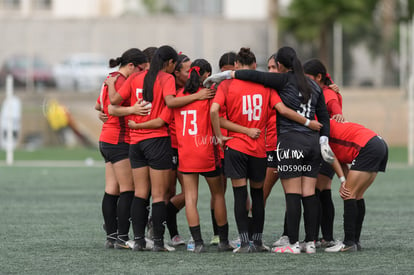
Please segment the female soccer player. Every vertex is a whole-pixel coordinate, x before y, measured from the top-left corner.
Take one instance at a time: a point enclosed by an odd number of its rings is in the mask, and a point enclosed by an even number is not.
[[[378,172],[385,172],[386,166],[388,159],[388,147],[384,140],[373,131],[359,124],[349,122],[339,123],[331,118],[330,125],[330,145],[338,160],[342,163],[351,164],[350,169],[345,180],[341,180],[340,194],[344,202],[344,213],[343,217],[344,231],[344,241],[325,249],[326,252],[335,252],[356,251],[361,249],[360,238],[363,222],[365,215],[365,208],[364,193],[374,181]]]
[[[170,131],[171,144],[173,152],[172,163],[172,171],[170,180],[168,201],[167,208],[167,227],[169,231],[171,239],[171,244],[174,246],[183,245],[185,242],[178,232],[177,223],[177,213],[184,207],[185,203],[184,193],[183,190],[180,194],[176,194],[176,186],[177,178],[181,184],[182,182],[182,177],[181,173],[177,171],[178,165],[178,146],[175,127],[175,122],[173,118],[168,126]],[[182,90],[188,78],[188,75],[191,64],[190,58],[184,54],[179,53],[176,65],[173,74],[175,78],[177,94],[181,90]]]
[[[284,73],[275,74],[250,70],[241,70],[234,72],[229,71],[214,75],[205,81],[205,85],[209,86],[211,82],[216,82],[225,79],[234,78],[256,82],[276,89],[285,105],[294,110],[307,119],[305,124],[301,125],[282,115],[277,116],[277,124],[278,142],[277,147],[278,169],[286,197],[289,244],[283,247],[275,247],[272,252],[299,254],[300,250],[298,239],[301,214],[301,199],[304,206],[306,253],[316,253],[314,241],[318,210],[318,202],[315,195],[316,178],[319,170],[321,152],[324,159],[330,163],[334,160],[333,155],[328,143],[329,129],[329,118],[321,89],[313,82],[305,77],[302,66],[294,50],[289,47],[283,47],[278,50],[276,57],[276,63],[279,71]],[[309,121],[314,118],[315,114],[323,125],[320,134],[308,129]],[[319,137],[320,150],[318,145]]]
[[[276,110],[272,108],[270,111],[269,116],[266,127],[266,147],[267,163],[266,176],[264,182],[263,190],[264,194],[264,201],[265,203],[274,185],[278,179],[277,167],[276,156],[277,132],[276,131]],[[275,55],[272,55],[268,60],[268,72],[278,73],[276,66]]]
[[[119,117],[113,116],[108,113],[108,108],[111,104],[109,98],[108,89],[108,85],[103,85],[100,96],[97,100],[95,109],[106,115],[106,121],[104,122],[99,140],[99,145],[100,151],[105,161],[105,173],[106,177],[105,192],[102,202],[102,210],[104,218],[107,235],[106,248],[127,248],[128,234],[130,226],[130,208],[134,192],[134,188],[130,163],[128,157],[130,138],[129,133],[129,129],[126,125],[126,117]],[[120,57],[109,60],[109,66],[112,68],[119,66],[118,71],[111,73],[110,76],[117,76],[114,88],[119,89],[130,75],[141,70],[141,66],[147,62],[146,56],[138,49],[133,48],[126,51]],[[120,103],[123,107],[131,105],[128,99]]]
[[[176,129],[178,145],[179,170],[183,175],[183,182],[185,194],[186,215],[192,237],[195,243],[195,252],[199,253],[205,250],[201,233],[199,217],[197,208],[198,194],[198,182],[199,174],[205,176],[207,182],[214,202],[215,216],[217,223],[220,242],[218,245],[218,251],[226,251],[232,249],[228,241],[228,231],[227,214],[224,195],[224,189],[222,185],[220,173],[220,166],[218,150],[212,131],[209,113],[210,105],[210,100],[204,100],[202,101],[196,101],[179,108],[174,108],[174,117],[176,124]],[[184,97],[188,94],[193,94],[199,92],[202,88],[202,83],[211,73],[211,66],[205,59],[197,59],[191,65],[189,76],[183,91],[180,91],[177,97]]]
[[[333,237],[333,233],[335,210],[334,205],[332,200],[331,189],[332,180],[334,173],[331,165],[323,161],[317,178],[316,189],[316,193],[320,203],[320,225],[322,233],[322,238],[320,242],[321,247],[326,248],[337,244],[336,243]],[[319,85],[323,91],[327,108],[330,118],[337,120],[339,122],[344,122],[345,120],[342,113],[342,97],[339,92],[335,91],[330,87],[333,83],[325,67],[321,61],[317,59],[312,59],[305,62],[303,66],[305,74]],[[318,240],[319,230],[319,225],[316,234],[316,240]]]
[[[231,178],[232,182],[234,195],[236,220],[241,241],[241,246],[233,252],[242,253],[269,250],[263,245],[262,238],[264,219],[263,183],[265,177],[266,163],[265,139],[264,133],[268,116],[269,107],[277,107],[281,101],[275,92],[261,85],[237,80],[224,81],[218,86],[218,90],[211,109],[211,114],[214,131],[220,142],[227,139],[225,154],[225,174]],[[234,133],[229,127],[231,140],[221,135],[220,126],[226,128],[224,119],[218,117],[219,106],[226,106],[228,120],[253,131],[253,134]],[[237,56],[238,68],[249,69],[255,69],[256,64],[254,54],[250,52],[250,49],[242,48]],[[247,214],[245,210],[245,204],[247,196],[247,179],[250,179],[250,189],[251,193],[253,222],[254,227],[252,236],[253,246],[249,246],[248,225]],[[309,126],[311,121],[290,109],[290,114],[283,113],[287,116]],[[300,160],[305,152],[296,149],[290,153]],[[290,122],[289,126],[303,126],[286,118]],[[288,151],[279,156],[281,160],[287,157]],[[251,70],[239,70],[235,73],[241,72],[256,72]],[[317,135],[317,132],[310,131],[309,136]],[[290,148],[283,145],[279,150]],[[284,166],[293,165],[288,162]],[[306,135],[305,140],[309,139]]]
[[[228,70],[234,70],[234,66],[236,61],[236,53],[231,51],[232,52],[227,52],[222,55],[219,60],[219,67],[221,72]],[[213,228],[213,236],[210,242],[211,245],[219,245],[219,238],[216,220],[215,221],[214,206],[214,197],[212,197],[210,202],[211,216]],[[224,173],[224,153],[220,146],[219,151],[221,162],[221,173],[222,181],[224,189],[225,194],[227,187],[227,179]],[[220,111],[220,117],[226,117],[226,111],[223,107]],[[227,135],[227,129],[222,129],[223,135]],[[247,211],[249,211],[250,205],[249,199],[246,206],[247,207]],[[236,242],[240,242],[237,239]]]
[[[198,194],[198,180],[199,174],[204,175],[209,186],[212,197],[214,197],[215,217],[217,224],[219,238],[218,251],[226,251],[234,249],[229,245],[228,238],[228,233],[227,214],[224,195],[224,190],[221,183],[220,170],[220,163],[218,160],[218,150],[212,131],[209,115],[210,100],[203,100],[201,101],[195,101],[179,108],[174,108],[174,119],[176,122],[176,131],[178,146],[178,170],[182,173],[186,204],[186,213],[191,235],[195,242],[194,252],[200,253],[205,251],[204,243],[201,234],[199,216],[197,208]],[[184,88],[177,93],[177,98],[188,96],[188,94],[196,93],[202,90],[201,83],[211,72],[211,66],[205,59],[197,59],[191,65],[189,77]],[[159,118],[150,121],[138,124],[134,122],[129,123],[130,127],[136,129],[158,127],[165,122]]]
[[[131,144],[129,153],[135,188],[135,196],[132,203],[131,212],[134,235],[134,250],[144,250],[146,246],[145,235],[145,228],[148,217],[149,193],[151,189],[152,203],[152,213],[154,241],[153,251],[167,251],[168,247],[164,243],[164,223],[166,219],[166,200],[169,183],[169,176],[171,172],[171,162],[172,156],[171,143],[167,127],[163,126],[156,129],[131,130]],[[149,70],[130,77],[118,92],[120,100],[130,98],[132,105],[142,99],[152,104],[150,113],[146,116],[132,116],[134,122],[144,122],[162,116],[163,110],[167,108],[164,99],[166,95],[175,94],[175,81],[172,75],[178,56],[176,51],[171,46],[162,46],[156,51],[151,62]]]

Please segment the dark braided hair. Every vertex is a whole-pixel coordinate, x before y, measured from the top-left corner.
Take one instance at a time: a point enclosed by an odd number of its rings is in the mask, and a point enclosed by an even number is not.
[[[184,89],[184,93],[190,93],[192,94],[198,91],[198,90],[202,84],[202,81],[201,76],[205,74],[206,72],[211,73],[212,69],[210,63],[204,59],[196,59],[196,60],[192,62],[190,69],[189,77],[185,85]]]
[[[326,68],[320,60],[316,59],[310,59],[303,64],[303,68],[305,73],[311,75],[315,77],[319,74],[321,74],[321,82],[325,85],[329,86],[329,85],[333,84],[333,83],[330,78],[331,77],[328,77]]]
[[[304,73],[302,65],[296,54],[295,49],[286,46],[279,49],[276,55],[275,61],[280,63],[288,69],[292,70],[296,78],[298,86],[300,92],[303,97],[302,103],[307,103],[311,96],[312,90]]]
[[[126,65],[130,63],[134,63],[134,66],[139,66],[137,65],[149,62],[145,54],[140,50],[136,48],[132,48],[126,51],[119,57],[112,59],[109,60],[109,67],[112,68],[117,66],[120,65],[121,67]]]
[[[143,93],[143,99],[147,101],[152,102],[153,98],[153,89],[155,81],[160,70],[161,70],[168,65],[169,60],[176,62],[178,55],[176,51],[172,47],[165,45],[158,48],[153,57],[150,66],[150,68],[144,78]]]
[[[256,58],[253,52],[250,51],[250,48],[243,48],[245,47],[241,48],[236,57],[236,61],[243,65],[251,65],[254,63],[256,63]]]

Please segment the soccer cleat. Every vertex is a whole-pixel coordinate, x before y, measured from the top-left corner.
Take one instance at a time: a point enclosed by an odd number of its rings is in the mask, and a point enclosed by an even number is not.
[[[316,251],[315,242],[313,241],[308,241],[310,242],[306,242],[305,245],[305,252],[308,254],[312,254],[316,253]]]
[[[297,242],[293,244],[288,243],[290,244],[280,247],[274,247],[272,250],[273,253],[285,253],[296,254],[300,254],[301,252],[300,245],[299,247],[299,242]]]
[[[132,240],[128,241],[127,244],[133,251],[142,251],[147,250],[146,247],[146,240],[144,238],[140,238],[142,239]]]
[[[104,245],[105,249],[110,249],[114,248],[115,240],[111,239],[107,240],[109,239],[106,240]]]
[[[114,248],[117,249],[130,249],[130,248],[127,243],[129,239],[128,234],[124,234],[122,235],[118,235],[114,244]]]
[[[358,240],[356,243],[357,249],[357,251],[361,251],[362,249],[361,244]]]
[[[244,246],[240,246],[234,249],[233,252],[234,253],[249,253],[253,252],[252,247],[250,245],[246,245]]]
[[[146,243],[145,248],[147,250],[151,250],[154,245],[154,241],[148,238],[145,238]]]
[[[239,247],[240,247],[241,244],[240,237],[239,237],[234,240],[230,241],[230,245],[236,248]]]
[[[210,243],[210,245],[218,245],[220,241],[219,238],[219,236],[218,235],[214,235],[211,240]]]
[[[185,242],[180,235],[175,235],[171,240],[171,245],[174,246],[185,245]]]
[[[196,245],[193,252],[196,253],[202,253],[207,252],[205,246],[204,248],[204,244],[198,244],[200,245]]]
[[[322,239],[321,242],[320,248],[321,246],[321,248],[325,248],[332,247],[338,244],[341,241],[336,240],[328,241],[326,241]]]
[[[289,244],[289,240],[288,236],[284,235],[282,236],[278,239],[278,240],[273,243],[273,246],[276,247],[285,246]]]
[[[224,243],[220,242],[217,247],[219,253],[220,252],[232,251],[236,248],[234,247],[228,243]]]
[[[120,239],[117,239],[115,243],[114,244],[114,248],[117,249],[130,249],[130,246],[126,243],[129,241],[124,241]]]
[[[117,234],[115,231],[114,233],[107,235],[106,238],[107,238],[104,245],[105,248],[108,249],[114,248],[115,243],[116,243],[117,238]],[[102,225],[105,227],[105,224]]]
[[[356,244],[350,245],[346,245],[342,242],[338,242],[336,245],[325,249],[325,252],[353,252],[357,251],[357,246]]]
[[[175,251],[175,248],[170,246],[166,244],[165,244],[162,246],[158,245],[154,243],[153,248],[152,246],[152,251],[155,252],[171,252]]]
[[[261,245],[253,244],[253,249],[251,249],[255,252],[270,252],[270,248],[262,243]]]

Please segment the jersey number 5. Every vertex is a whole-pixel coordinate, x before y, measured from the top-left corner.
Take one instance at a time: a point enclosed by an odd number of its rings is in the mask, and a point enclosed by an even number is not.
[[[188,129],[188,134],[191,135],[197,135],[198,131],[197,124],[197,114],[196,110],[184,110],[179,113],[183,116],[183,136],[185,136],[187,125],[187,120],[188,120],[190,125]]]
[[[256,120],[256,121],[260,120],[262,109],[263,100],[261,94],[254,94],[253,96],[249,95],[244,95],[242,99],[242,114],[248,116],[248,121]]]

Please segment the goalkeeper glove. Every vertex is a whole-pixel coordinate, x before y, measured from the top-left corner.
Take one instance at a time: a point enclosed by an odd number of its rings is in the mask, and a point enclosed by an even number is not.
[[[204,87],[209,88],[213,85],[213,83],[219,84],[222,81],[227,79],[231,79],[231,70],[229,70],[215,74],[212,75],[206,79],[205,79],[203,83]]]
[[[335,157],[333,152],[329,145],[329,140],[327,136],[321,136],[320,139],[319,143],[320,143],[321,154],[324,161],[330,164],[332,164],[334,161],[334,157]]]

